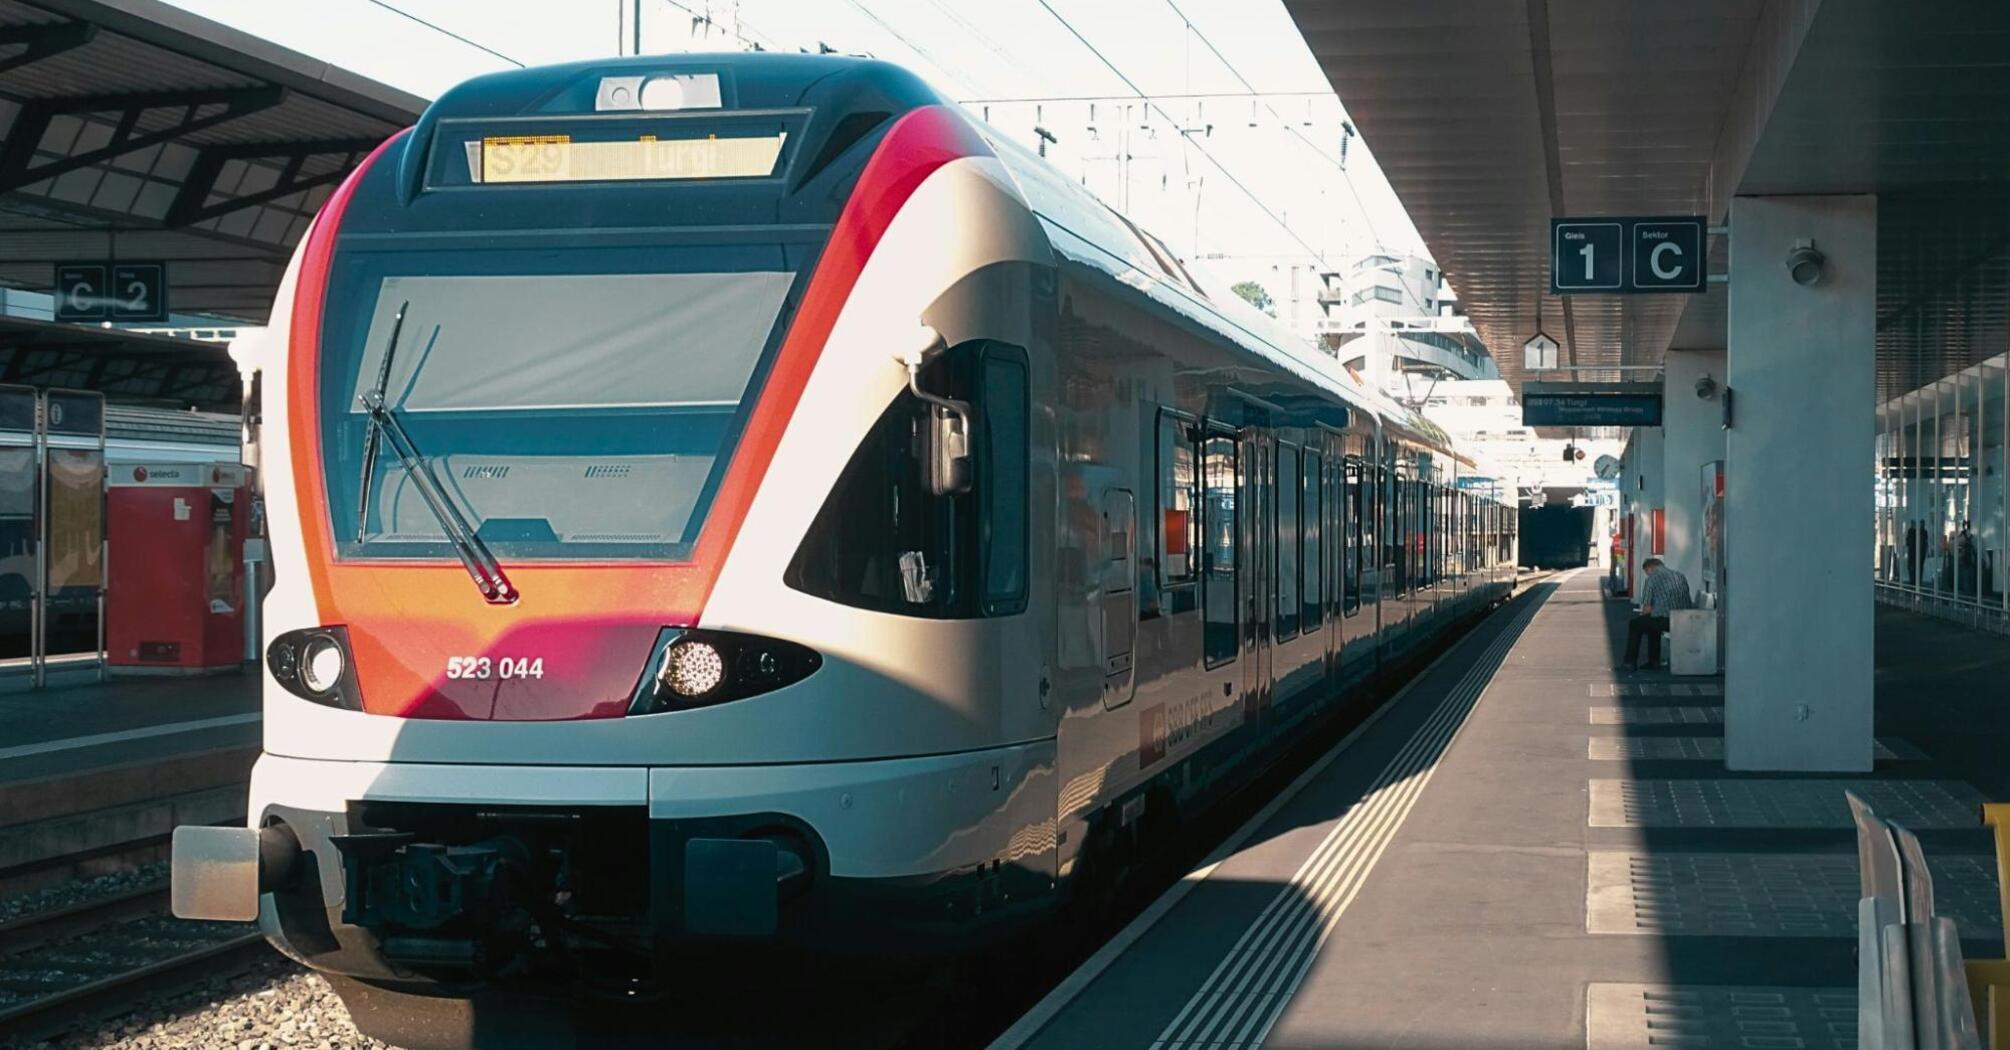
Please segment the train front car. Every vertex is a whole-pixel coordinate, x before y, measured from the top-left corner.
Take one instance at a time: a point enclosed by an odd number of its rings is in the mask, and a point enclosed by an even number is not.
[[[1034,407],[1051,398],[1054,264],[1046,237],[976,128],[915,78],[883,63],[816,56],[736,55],[610,61],[498,74],[455,88],[367,162],[324,206],[283,283],[273,322],[289,343],[264,380],[285,399],[265,415],[270,516],[276,585],[267,600],[265,753],[254,770],[249,829],[182,829],[174,854],[177,910],[196,917],[257,918],[275,945],[340,981],[353,1006],[382,988],[452,994],[511,985],[643,995],[724,963],[924,951],[1048,905],[1055,897],[1054,715],[1035,702],[1052,652],[1052,524],[1029,509],[1053,505],[1051,435]]]

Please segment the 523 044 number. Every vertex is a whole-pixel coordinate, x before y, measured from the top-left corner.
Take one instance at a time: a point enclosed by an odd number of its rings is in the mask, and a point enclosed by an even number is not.
[[[544,675],[544,659],[540,657],[510,657],[494,658],[483,656],[454,656],[447,659],[445,676],[449,679],[541,679]]]

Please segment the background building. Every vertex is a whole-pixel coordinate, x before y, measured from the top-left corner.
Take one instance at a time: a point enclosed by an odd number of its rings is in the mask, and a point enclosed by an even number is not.
[[[1337,272],[1324,272],[1318,302],[1321,312],[1313,332],[1320,346],[1349,368],[1399,398],[1412,401],[1426,397],[1434,381],[1500,379],[1500,374],[1485,346],[1460,308],[1457,296],[1433,261],[1419,256],[1378,252],[1364,256]]]

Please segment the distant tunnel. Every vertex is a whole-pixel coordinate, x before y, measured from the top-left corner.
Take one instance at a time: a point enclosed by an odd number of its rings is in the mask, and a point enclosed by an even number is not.
[[[1547,505],[1541,507],[1520,509],[1519,514],[1521,564],[1528,567],[1556,569],[1581,567],[1589,564],[1594,520],[1594,508],[1563,505]]]

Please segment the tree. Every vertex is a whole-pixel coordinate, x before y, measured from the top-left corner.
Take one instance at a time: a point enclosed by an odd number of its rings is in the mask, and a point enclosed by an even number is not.
[[[1273,317],[1275,316],[1273,299],[1264,287],[1255,281],[1243,281],[1233,285],[1230,290],[1244,299],[1257,309]]]

